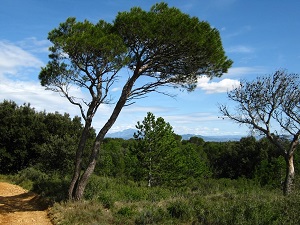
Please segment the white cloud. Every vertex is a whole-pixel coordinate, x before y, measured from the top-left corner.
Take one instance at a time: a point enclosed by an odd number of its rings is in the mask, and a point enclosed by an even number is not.
[[[36,79],[32,79],[33,74],[36,78],[41,66],[43,66],[43,62],[32,54],[20,47],[9,42],[4,41],[0,41],[0,99],[1,101],[5,99],[15,101],[17,104],[30,103],[32,107],[39,111],[55,112],[56,111],[63,113],[68,112],[71,116],[80,115],[80,110],[69,102],[66,98],[62,97],[57,93],[45,90]],[[69,91],[79,99],[86,99],[85,95],[80,88],[71,87]],[[34,43],[35,46],[43,46],[46,44],[42,41],[38,41],[34,38],[23,41]],[[104,105],[98,110],[104,110],[106,113],[108,107]],[[27,45],[28,44],[24,44],[24,49]],[[29,48],[34,49],[33,45]]]
[[[27,38],[21,41],[17,42],[17,45],[21,47],[23,49],[31,52],[38,53],[42,53],[49,52],[48,50],[50,45],[51,45],[50,41],[46,40],[38,40],[38,39],[34,37],[29,37],[31,38]]]
[[[155,113],[162,112],[166,112],[172,110],[172,107],[165,106],[147,106],[131,105],[133,106],[124,107],[123,111],[127,113],[144,113],[146,117],[146,113],[149,112]]]
[[[58,112],[62,114],[67,113],[72,117],[77,116],[75,115],[81,116],[79,108],[77,106],[73,105],[64,97],[62,97],[57,93],[47,90],[43,87],[37,82],[29,81],[20,81],[12,80],[4,78],[0,84],[0,100],[11,100],[15,102],[19,105],[26,103],[30,103],[30,105],[38,111],[54,112]],[[108,105],[101,105],[98,109],[98,115],[101,111],[101,116],[97,117],[100,123],[103,119],[103,118],[107,119],[110,114],[112,110]],[[79,98],[84,98],[85,95],[80,89],[72,88],[71,92]]]
[[[219,118],[217,114],[207,113],[192,113],[190,114],[185,114],[174,116],[167,117],[169,116],[164,117],[165,120],[170,123],[174,130],[175,134],[194,134],[207,136],[230,135],[245,135],[247,132],[247,127],[239,127],[238,125],[234,124],[229,121],[225,121]]]
[[[217,115],[210,113],[190,113],[186,114],[172,115],[163,116],[163,117],[167,122],[172,121],[177,124],[194,124],[206,122],[213,121],[218,121],[220,120]]]
[[[25,67],[28,69],[33,68],[39,68],[43,66],[43,62],[30,53],[15,45],[8,42],[2,41],[0,41],[0,76],[2,76],[5,74],[15,75],[21,71],[24,73],[26,72],[22,69]]]
[[[17,104],[30,103],[36,110],[41,111],[45,110],[51,112],[57,111],[61,113],[72,111],[74,112],[74,107],[68,104],[66,99],[61,97],[56,93],[50,91],[46,91],[44,87],[40,86],[38,82],[19,81],[4,79],[0,84],[0,99],[5,100],[3,99],[15,101]]]
[[[225,93],[233,89],[238,86],[239,86],[240,82],[238,80],[228,79],[224,79],[218,82],[210,82],[210,78],[207,77],[207,76],[203,76],[199,78],[198,77],[198,82],[197,87],[203,90],[208,94],[219,93]]]
[[[114,87],[116,88],[112,88],[112,90],[110,91],[115,92],[122,90],[120,87]]]

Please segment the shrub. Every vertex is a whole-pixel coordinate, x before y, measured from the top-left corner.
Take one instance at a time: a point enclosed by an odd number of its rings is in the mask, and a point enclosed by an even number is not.
[[[42,196],[48,198],[46,199],[52,202],[64,200],[67,198],[67,193],[69,182],[68,177],[63,177],[57,173],[53,173],[47,174],[39,170],[34,167],[28,167],[17,174],[13,176],[11,176],[11,180],[15,183],[19,185],[28,190],[33,191]]]
[[[137,210],[132,207],[124,206],[125,207],[121,207],[117,212],[117,214],[125,217],[129,217],[133,216],[136,212],[136,211]]]
[[[112,195],[109,194],[111,193],[107,193],[105,192],[99,195],[98,196],[97,200],[102,204],[104,208],[109,209],[111,209],[114,205],[114,200]]]
[[[13,181],[17,184],[28,190],[33,190],[34,188],[34,186],[36,186],[45,180],[48,179],[48,175],[33,167],[29,167],[25,169],[20,171],[17,175],[13,177]]]
[[[152,224],[162,224],[162,222],[168,218],[167,213],[160,207],[155,207],[157,208],[151,207],[150,207],[142,210],[138,215],[135,220],[135,224],[139,225]]]
[[[192,207],[188,205],[186,201],[182,200],[177,200],[173,202],[170,202],[167,206],[167,210],[171,217],[174,218],[183,220],[187,220],[191,218],[192,216],[192,211],[194,210],[190,208]]]
[[[101,205],[94,201],[79,201],[77,202],[66,202],[58,204],[58,203],[54,204],[54,205],[51,209],[51,211],[50,216],[55,224],[74,225],[95,224],[99,224],[99,221],[103,222],[100,224],[109,224],[110,218],[105,217]]]

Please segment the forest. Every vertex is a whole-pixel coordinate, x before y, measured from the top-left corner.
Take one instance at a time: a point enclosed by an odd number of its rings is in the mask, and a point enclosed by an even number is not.
[[[295,221],[299,221],[298,206],[299,183],[297,178],[292,196],[284,197],[281,192],[285,173],[285,162],[281,152],[266,138],[242,137],[240,141],[218,142],[207,142],[197,137],[192,137],[188,140],[182,140],[180,135],[174,133],[170,124],[149,112],[143,121],[137,121],[137,132],[130,140],[105,138],[99,161],[85,193],[86,202],[77,203],[71,207],[75,212],[63,212],[75,202],[67,201],[67,188],[72,172],[79,137],[84,128],[79,117],[70,118],[69,114],[38,112],[28,104],[18,105],[14,102],[5,100],[0,105],[0,150],[1,176],[38,193],[47,198],[52,205],[53,215],[65,213],[65,224],[71,224],[76,220],[81,221],[77,210],[84,210],[86,223],[80,222],[76,224],[92,224],[92,221],[107,220],[107,224],[187,224],[227,224],[235,221],[234,224],[296,224]],[[113,213],[112,218],[104,218],[102,214],[96,212],[107,209]],[[96,132],[91,128],[87,148],[90,148]],[[295,156],[295,167],[297,172],[300,163],[298,146]],[[78,214],[72,221],[72,213]],[[286,217],[278,213],[287,213]],[[84,161],[88,160],[86,155]]]

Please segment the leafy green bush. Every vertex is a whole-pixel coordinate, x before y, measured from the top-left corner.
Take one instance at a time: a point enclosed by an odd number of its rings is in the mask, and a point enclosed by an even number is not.
[[[33,190],[34,188],[34,186],[36,186],[45,180],[48,179],[48,175],[33,167],[29,167],[25,169],[20,171],[17,175],[13,176],[13,181],[17,184],[28,190]]]
[[[168,203],[167,208],[167,210],[171,217],[174,218],[183,220],[187,220],[192,217],[192,210],[190,205],[186,203],[188,202],[187,201],[181,200],[176,200],[176,201]]]
[[[98,196],[97,200],[101,203],[102,203],[103,207],[107,208],[108,209],[112,208],[114,205],[114,200],[112,195],[110,195],[110,193],[105,192],[99,195]]]
[[[39,170],[34,167],[29,167],[12,176],[10,178],[14,183],[19,185],[28,190],[31,190],[53,202],[58,201],[65,200],[67,197],[67,192],[69,183],[69,179],[67,177],[63,177],[57,173],[51,173],[47,174]]]
[[[166,220],[168,217],[167,213],[160,207],[150,207],[142,210],[137,216],[135,220],[135,224],[139,225],[152,224],[162,224],[162,222]]]
[[[136,212],[136,209],[132,207],[124,206],[125,207],[121,207],[117,212],[118,215],[121,215],[125,217],[129,217],[133,216]]]

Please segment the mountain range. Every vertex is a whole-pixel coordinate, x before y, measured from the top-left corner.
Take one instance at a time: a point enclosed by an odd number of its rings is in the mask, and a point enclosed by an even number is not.
[[[192,137],[198,137],[202,138],[205,142],[219,142],[234,141],[238,141],[243,137],[239,135],[232,135],[214,136],[205,136],[193,134],[184,134],[182,135],[181,135],[183,140],[189,140],[191,136]],[[121,138],[127,140],[131,138],[133,138],[133,134],[138,131],[135,129],[127,129],[119,132],[109,133],[105,136],[107,137],[112,138]]]

